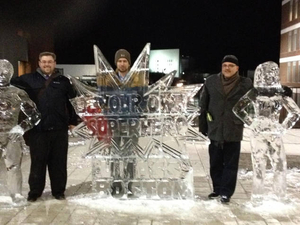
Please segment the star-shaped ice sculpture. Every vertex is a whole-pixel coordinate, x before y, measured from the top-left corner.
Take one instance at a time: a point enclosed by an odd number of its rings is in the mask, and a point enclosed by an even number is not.
[[[198,107],[190,104],[190,100],[199,90],[202,85],[190,85],[179,87],[171,87],[176,71],[173,71],[163,77],[154,84],[149,86],[149,61],[150,45],[148,42],[142,51],[126,76],[123,82],[120,81],[116,73],[106,59],[98,47],[94,45],[94,51],[98,88],[90,87],[69,76],[78,93],[78,97],[71,100],[76,112],[84,122],[76,127],[75,132],[82,137],[92,139],[91,144],[86,156],[113,156],[135,155],[142,158],[146,158],[151,154],[170,154],[170,148],[175,152],[179,150],[167,145],[164,140],[173,140],[181,146],[180,142],[186,137],[201,140],[206,140],[203,136],[192,127],[192,123],[195,117],[198,116]],[[144,145],[140,142],[144,139]]]

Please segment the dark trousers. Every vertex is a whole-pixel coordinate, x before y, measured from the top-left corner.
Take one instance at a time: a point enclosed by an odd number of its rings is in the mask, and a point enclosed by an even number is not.
[[[114,162],[112,165],[111,171],[113,174],[114,179],[133,179],[134,175],[134,163],[135,159],[134,158],[130,159],[134,154],[133,151],[134,150],[130,148],[131,146],[130,144],[129,148],[124,148],[122,151],[121,149],[131,139],[134,144],[138,144],[138,137],[134,136],[133,136],[129,138],[125,137],[114,137],[114,141],[115,141],[118,147],[120,147],[120,149],[118,151],[121,158],[122,159],[123,157],[123,160],[127,161],[126,171],[124,171],[124,176],[126,177],[120,177],[121,172],[115,169]]]
[[[209,146],[210,166],[210,175],[212,180],[214,193],[215,192],[221,195],[225,195],[231,197],[235,190],[237,178],[238,166],[240,153],[240,149],[241,143],[239,142],[228,142],[220,143],[212,140]]]
[[[29,183],[30,191],[28,195],[37,197],[41,196],[45,186],[46,176],[46,170],[48,166],[49,177],[50,177],[52,195],[55,196],[64,194],[66,186],[67,178],[67,165],[68,143],[68,134],[67,130],[57,130],[55,131],[34,131],[30,132],[30,147],[31,165],[29,179]]]
[[[124,148],[122,151],[121,149],[127,142],[131,140],[134,144],[138,144],[138,138],[137,136],[133,136],[131,137],[114,137],[113,139],[117,145],[117,147],[121,147],[118,151],[120,156],[120,161],[124,161],[122,162],[125,163],[124,171],[120,171],[120,165],[118,161],[116,159],[111,165],[111,173],[114,180],[118,180],[119,179],[123,180],[126,184],[127,185],[128,180],[133,179],[135,176],[135,163],[136,161],[134,157],[130,158],[134,155],[133,150],[129,144],[129,148]],[[122,188],[119,183],[114,183],[112,187],[112,195],[116,195],[116,188],[117,186],[120,190]],[[133,191],[131,189],[131,184],[133,183],[129,183],[128,186],[129,191]]]

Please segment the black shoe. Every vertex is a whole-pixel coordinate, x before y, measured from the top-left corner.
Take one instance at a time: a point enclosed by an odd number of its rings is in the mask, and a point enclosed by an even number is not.
[[[53,196],[56,198],[54,199],[61,200],[65,200],[65,196],[63,194],[61,195],[57,195]]]
[[[212,193],[208,195],[209,200],[210,199],[214,199],[219,198],[219,194],[218,194],[214,192],[212,192]]]
[[[222,202],[220,203],[226,204],[230,202],[230,197],[223,195],[222,194],[220,201]]]
[[[28,196],[27,199],[28,202],[35,202],[36,201],[38,197],[34,196]]]

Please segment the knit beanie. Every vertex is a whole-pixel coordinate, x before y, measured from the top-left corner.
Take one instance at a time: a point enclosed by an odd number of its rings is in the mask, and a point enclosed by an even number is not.
[[[233,55],[227,55],[223,58],[222,63],[223,64],[225,62],[230,62],[236,64],[238,67],[239,65],[239,63],[237,57]]]
[[[130,54],[127,50],[123,49],[119,49],[115,54],[115,65],[117,65],[117,61],[121,58],[126,58],[130,65],[131,65],[131,58]]]

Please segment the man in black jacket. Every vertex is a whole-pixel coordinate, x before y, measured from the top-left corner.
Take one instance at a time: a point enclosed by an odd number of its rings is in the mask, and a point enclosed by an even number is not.
[[[51,184],[52,195],[59,200],[65,199],[64,195],[67,179],[67,164],[68,142],[68,128],[72,129],[75,124],[76,126],[77,118],[75,112],[68,99],[75,97],[75,93],[70,83],[68,78],[56,72],[56,54],[49,52],[42,52],[39,56],[39,67],[34,73],[22,75],[11,80],[11,84],[23,89],[27,92],[30,98],[36,103],[37,107],[41,114],[41,120],[39,124],[29,132],[29,143],[31,159],[31,166],[29,178],[29,185],[30,189],[27,200],[33,202],[42,195],[45,185],[47,165]]]
[[[210,76],[205,83],[201,93],[200,100],[201,112],[204,113],[207,120],[208,127],[207,134],[211,142],[209,146],[210,166],[210,174],[213,185],[213,191],[208,197],[211,199],[221,197],[221,203],[228,203],[234,192],[236,184],[240,151],[241,143],[243,136],[243,122],[236,117],[232,111],[233,107],[240,98],[252,88],[252,81],[248,78],[240,77],[238,72],[239,68],[238,59],[232,55],[226,55],[222,61],[222,72],[218,74]]]

